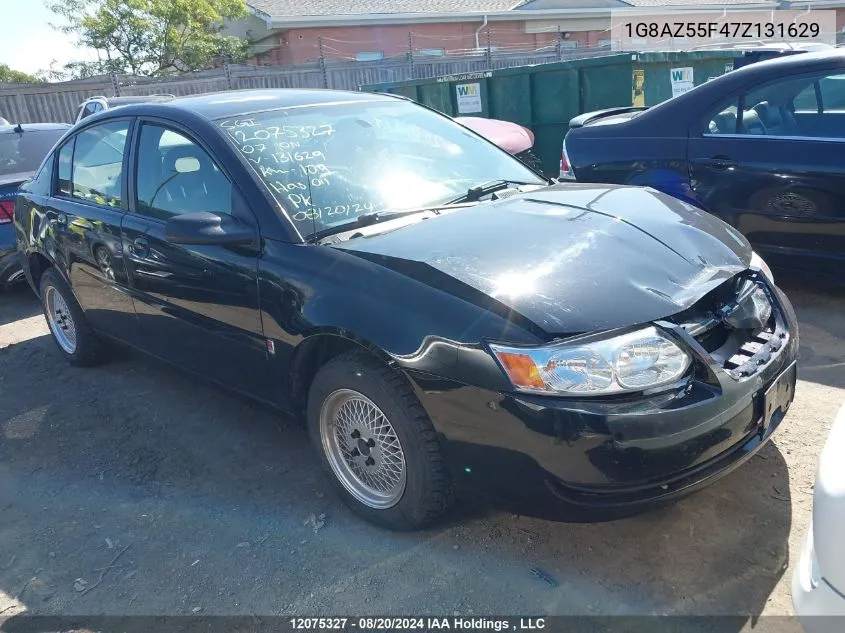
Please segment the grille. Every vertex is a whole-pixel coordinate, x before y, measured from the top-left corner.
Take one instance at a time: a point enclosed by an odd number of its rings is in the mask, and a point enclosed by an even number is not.
[[[750,377],[764,368],[774,359],[787,340],[788,334],[785,324],[766,286],[753,276],[741,275],[721,286],[704,297],[691,308],[675,317],[673,321],[685,329],[718,364],[734,379],[740,380]],[[767,321],[754,327],[739,327],[732,325],[729,316],[736,308],[738,297],[743,297],[762,287],[771,312]]]

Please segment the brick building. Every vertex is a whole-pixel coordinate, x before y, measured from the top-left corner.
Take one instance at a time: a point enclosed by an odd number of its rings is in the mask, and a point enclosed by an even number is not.
[[[253,63],[276,65],[314,61],[320,57],[320,43],[324,58],[366,61],[405,55],[410,51],[416,56],[437,56],[466,53],[490,48],[499,51],[532,51],[547,47],[576,48],[610,46],[610,11],[615,10],[648,10],[652,12],[668,10],[769,10],[781,8],[806,9],[808,0],[742,0],[246,0],[251,13],[248,19],[230,26],[230,32],[252,40]],[[845,28],[845,7],[845,0],[815,0],[810,5],[813,9],[837,8],[837,30]]]

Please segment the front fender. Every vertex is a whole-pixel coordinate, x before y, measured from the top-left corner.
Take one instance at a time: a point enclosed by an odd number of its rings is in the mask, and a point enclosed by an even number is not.
[[[484,348],[484,340],[493,338],[528,344],[541,343],[536,336],[503,316],[378,264],[330,247],[274,243],[268,241],[259,269],[259,286],[262,320],[265,337],[272,342],[279,368],[286,369],[316,336],[335,336],[361,346],[386,361],[406,370],[413,370],[459,380],[501,383],[498,367]],[[467,371],[467,367],[484,368],[488,357],[495,377],[485,378],[487,371]]]

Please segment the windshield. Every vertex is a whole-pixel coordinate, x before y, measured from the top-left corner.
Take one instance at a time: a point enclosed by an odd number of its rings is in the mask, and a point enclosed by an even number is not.
[[[465,194],[468,188],[497,179],[519,182],[546,184],[540,177],[511,156],[451,120],[410,102],[393,100],[334,104],[276,110],[230,118],[218,121],[276,199],[287,211],[303,237],[354,221],[358,215],[389,210],[402,210],[439,204]]]
[[[0,134],[0,176],[22,173],[28,173],[35,172],[44,158],[58,139],[62,136],[65,130],[58,129],[56,130],[26,130],[22,133],[13,132]]]

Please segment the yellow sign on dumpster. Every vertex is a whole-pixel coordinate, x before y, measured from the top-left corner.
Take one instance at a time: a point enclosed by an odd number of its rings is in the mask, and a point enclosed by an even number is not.
[[[632,106],[645,107],[644,90],[644,69],[634,69],[632,72]]]

